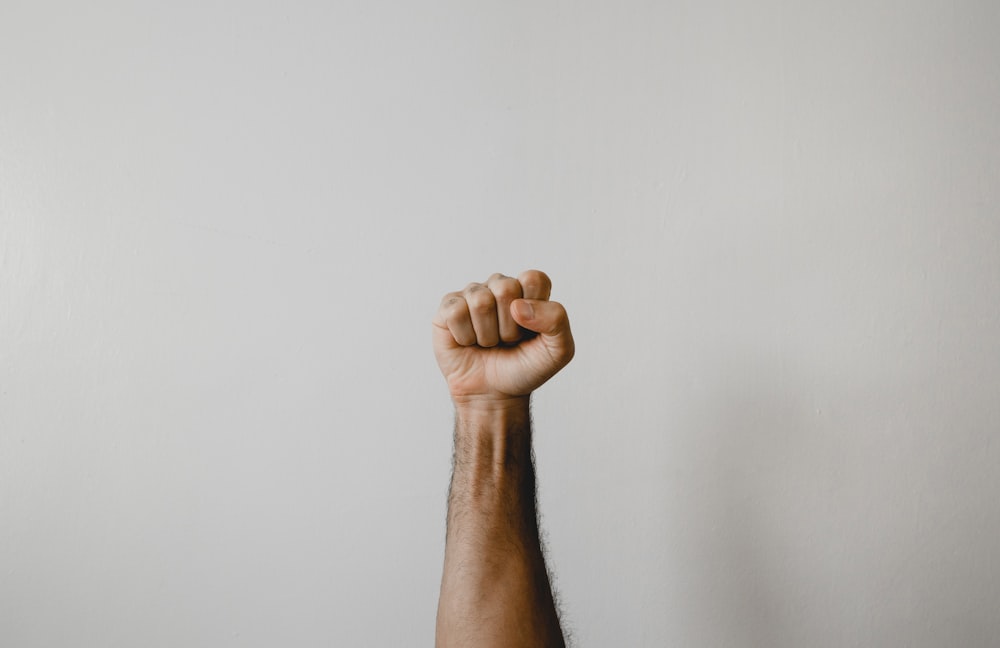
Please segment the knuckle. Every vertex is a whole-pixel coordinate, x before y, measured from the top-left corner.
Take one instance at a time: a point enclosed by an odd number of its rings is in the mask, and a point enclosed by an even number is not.
[[[568,314],[565,307],[560,302],[548,301],[548,307],[553,317],[560,326],[563,326],[568,323]]]
[[[480,315],[488,315],[495,311],[495,305],[491,302],[483,302],[470,305],[470,311]]]
[[[481,290],[483,291],[477,291],[467,296],[466,300],[470,310],[479,313],[487,313],[495,309],[495,302],[492,295],[489,291]]]
[[[504,277],[491,284],[491,288],[497,299],[511,300],[519,298],[522,296],[521,286],[517,280],[509,277]]]
[[[531,269],[522,273],[519,278],[521,284],[528,290],[546,292],[551,286],[551,282],[548,276],[543,271]]]
[[[460,295],[453,293],[443,298],[441,306],[441,311],[446,319],[452,319],[460,315],[466,309],[466,302]]]

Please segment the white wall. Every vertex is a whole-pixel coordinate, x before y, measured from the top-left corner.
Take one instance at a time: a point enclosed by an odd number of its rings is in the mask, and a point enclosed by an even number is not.
[[[496,271],[547,270],[570,313],[579,342],[577,359],[536,397],[537,455],[545,529],[566,617],[579,646],[994,646],[1000,633],[1000,5],[994,2],[658,3],[398,2],[5,3],[0,9],[0,646],[431,646],[442,552],[452,413],[429,348],[429,320],[441,294]]]

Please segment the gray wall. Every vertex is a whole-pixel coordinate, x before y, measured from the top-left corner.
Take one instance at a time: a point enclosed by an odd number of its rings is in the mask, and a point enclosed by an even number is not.
[[[441,294],[496,271],[547,270],[578,337],[578,358],[534,399],[541,506],[566,619],[580,646],[995,646],[1000,628],[1000,5],[994,2],[469,3],[435,1],[343,3],[4,3],[0,17],[0,644],[6,646],[430,646],[443,548],[444,499],[450,464],[450,406],[429,347],[429,321]]]

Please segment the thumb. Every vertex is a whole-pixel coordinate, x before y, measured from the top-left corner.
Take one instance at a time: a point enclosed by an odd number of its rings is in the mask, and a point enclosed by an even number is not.
[[[511,302],[511,315],[517,324],[528,330],[538,333],[547,338],[563,338],[571,346],[572,342],[566,310],[560,303],[551,301],[528,299],[517,299]]]

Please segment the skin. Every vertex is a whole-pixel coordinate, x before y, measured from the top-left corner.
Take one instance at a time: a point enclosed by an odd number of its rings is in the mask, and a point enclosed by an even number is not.
[[[495,273],[486,282],[469,284],[464,290],[446,294],[433,320],[433,342],[436,358],[447,383],[456,410],[454,471],[449,496],[444,568],[437,618],[436,647],[536,647],[565,646],[539,539],[529,409],[530,394],[565,366],[574,356],[574,345],[565,308],[549,299],[552,283],[544,273],[531,269],[514,278]]]

